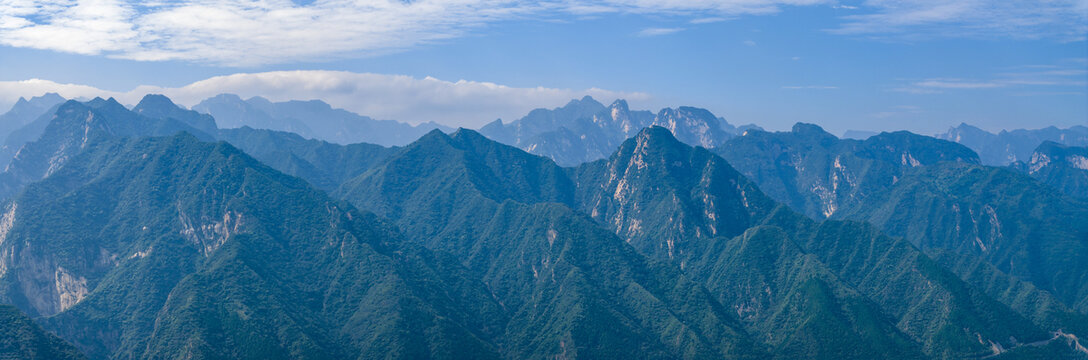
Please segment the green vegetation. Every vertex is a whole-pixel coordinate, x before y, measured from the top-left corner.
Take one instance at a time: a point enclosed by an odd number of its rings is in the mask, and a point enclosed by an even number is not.
[[[840,215],[845,218],[863,219],[872,223],[892,235],[904,237],[922,249],[935,253],[953,269],[969,269],[980,266],[975,262],[984,261],[1002,273],[1031,282],[1035,288],[1047,291],[1069,307],[1083,313],[1088,310],[1088,208],[1083,202],[1068,198],[1026,176],[1006,169],[950,163],[925,167],[909,173],[886,193],[873,196],[863,204]]]
[[[655,259],[671,262],[699,280],[724,303],[748,319],[750,328],[766,334],[777,347],[807,349],[808,356],[825,353],[829,359],[851,348],[853,357],[908,357],[919,352],[946,359],[990,353],[990,345],[978,338],[1013,347],[1011,338],[1039,340],[1047,334],[1023,317],[958,280],[905,241],[888,238],[865,224],[829,221],[818,223],[776,204],[720,158],[703,149],[682,144],[662,128],[649,128],[626,142],[609,160],[585,164],[577,169],[581,208],[602,224],[625,237],[642,252]],[[803,328],[813,318],[820,318],[819,327]]]
[[[1029,160],[1024,162],[1015,162],[1010,167],[1018,171],[1024,172],[1046,184],[1068,195],[1082,199],[1088,199],[1088,147],[1065,146],[1049,141],[1045,141],[1037,147]]]
[[[762,191],[772,198],[814,219],[825,219],[844,209],[852,208],[870,196],[880,194],[896,183],[905,171],[917,166],[923,166],[945,161],[978,164],[978,156],[969,149],[961,145],[903,131],[876,135],[863,140],[839,139],[815,125],[799,123],[789,132],[748,131],[744,136],[736,137],[713,149],[749,179],[757,184]]]
[[[13,218],[2,252],[14,255],[5,264],[2,297],[43,317],[44,325],[77,345],[93,357],[336,358],[387,354],[394,357],[496,357],[496,346],[484,339],[487,331],[503,320],[499,307],[481,285],[458,275],[465,270],[422,249],[400,246],[399,234],[379,220],[333,200],[301,180],[275,172],[226,143],[205,143],[185,134],[172,137],[98,142],[43,181],[30,186],[8,206]]]
[[[400,149],[363,144],[343,146],[269,130],[208,128],[210,118],[178,108],[166,98],[148,97],[132,112],[109,100],[65,103],[41,136],[0,177],[10,196],[0,209],[0,301],[19,308],[1,308],[0,331],[18,335],[0,343],[25,358],[52,352],[80,356],[60,338],[92,358],[230,358],[281,359],[370,358],[847,359],[1078,358],[1076,337],[1088,331],[1084,312],[1085,206],[1020,173],[977,165],[977,157],[961,146],[906,133],[881,134],[864,141],[841,142],[813,126],[800,125],[791,133],[752,132],[734,139],[727,153],[752,152],[737,168],[706,148],[687,146],[664,128],[652,127],[623,142],[611,157],[571,169],[464,129],[449,135],[437,130]],[[832,220],[816,221],[774,200],[780,196],[807,212],[831,209]],[[830,197],[809,197],[801,188],[830,185]]]
[[[540,358],[556,356],[595,358],[658,358],[678,356],[684,358],[763,357],[763,348],[741,329],[736,319],[699,286],[673,268],[647,260],[626,243],[568,207],[572,201],[573,185],[562,169],[547,160],[489,140],[470,130],[461,130],[450,136],[434,131],[366,173],[344,185],[340,192],[355,204],[391,218],[408,234],[408,238],[432,249],[451,253],[482,280],[511,316],[501,340],[505,356],[512,358]]]
[[[0,305],[0,359],[50,360],[85,359],[83,355],[74,347],[56,336],[46,331],[15,307],[10,305]]]

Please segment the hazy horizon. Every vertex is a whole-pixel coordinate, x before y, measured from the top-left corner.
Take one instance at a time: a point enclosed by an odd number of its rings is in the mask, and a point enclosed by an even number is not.
[[[466,2],[422,1],[347,5],[324,1],[245,3],[237,2],[146,4],[118,1],[60,4],[31,1],[0,5],[0,106],[6,109],[18,99],[56,90],[66,97],[116,96],[129,102],[145,93],[165,93],[187,107],[218,92],[274,99],[319,99],[365,116],[415,123],[434,121],[449,126],[478,127],[499,117],[510,122],[534,108],[553,108],[587,94],[605,103],[617,98],[627,99],[633,108],[653,110],[684,105],[705,108],[735,124],[754,124],[783,131],[798,121],[819,124],[831,132],[901,130],[932,134],[964,122],[989,130],[1088,124],[1088,1],[1028,2],[830,1],[722,0],[718,1]]]

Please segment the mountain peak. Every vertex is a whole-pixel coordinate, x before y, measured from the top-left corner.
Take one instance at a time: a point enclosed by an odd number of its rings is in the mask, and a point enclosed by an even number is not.
[[[243,101],[240,96],[232,93],[222,93],[210,98],[204,100],[206,101],[211,100],[239,101],[237,102]]]
[[[989,132],[978,127],[966,123],[962,123],[955,127],[950,128],[949,132],[959,131],[960,132],[983,133],[989,133]]]
[[[641,144],[646,144],[658,146],[667,145],[674,146],[680,143],[669,130],[660,126],[654,125],[642,129],[635,138],[636,143]]]
[[[580,99],[573,99],[564,106],[564,108],[572,108],[579,107],[583,108],[587,107],[598,108],[604,108],[604,105],[599,102],[590,96],[587,95]]]
[[[202,114],[192,110],[185,109],[177,105],[164,95],[154,94],[148,94],[141,100],[139,104],[131,110],[135,113],[144,116],[155,118],[165,119],[170,118],[181,121],[188,125],[205,132],[214,133],[217,129],[214,119],[210,115]]]
[[[66,99],[54,92],[48,92],[40,96],[35,96],[28,99],[24,97],[19,97],[12,109],[19,107],[32,106],[43,108],[48,108],[54,105],[64,102]]]
[[[714,118],[716,119],[717,117],[707,109],[690,106],[681,106],[676,109],[681,112],[685,112],[702,117]]]
[[[1063,148],[1061,144],[1048,140],[1044,140],[1046,141],[1041,142],[1039,146],[1037,147],[1036,152],[1045,151],[1051,151]]]
[[[457,128],[450,136],[452,139],[464,141],[466,140],[471,141],[477,141],[481,140],[492,141],[484,136],[478,132],[474,130],[465,128]],[[441,132],[441,130],[435,129],[430,132]]]
[[[167,97],[161,94],[146,94],[133,110],[139,112],[142,110],[153,108],[181,108]]]
[[[24,97],[20,97],[7,113],[0,115],[0,118],[5,118],[4,122],[8,122],[16,127],[24,125],[37,118],[50,108],[64,102],[64,98],[55,93],[46,93],[45,95],[32,97],[28,99]],[[4,131],[11,131],[16,128],[12,128],[5,130],[0,130],[1,134]],[[4,136],[0,134],[0,137]]]
[[[445,133],[438,129],[435,129],[428,132],[411,143],[407,144],[404,148],[428,148],[436,146],[445,147],[450,146],[453,141],[450,135]]]
[[[75,110],[86,109],[88,106],[84,103],[77,100],[68,100],[59,106],[57,113],[69,112]],[[102,100],[99,97],[98,100]]]
[[[310,100],[295,100],[287,101],[287,104],[293,104],[301,106],[310,109],[320,111],[328,111],[333,109],[331,105],[321,100],[315,99]]]
[[[820,133],[831,134],[826,132],[823,128],[815,124],[799,122],[792,127],[792,132],[801,133]]]
[[[821,127],[814,124],[798,122],[792,128],[792,132],[804,136],[813,136],[823,138],[837,138],[833,135],[827,132]]]
[[[416,141],[423,140],[429,138],[449,138],[449,135],[442,131],[438,129],[433,129],[425,134]],[[463,130],[463,128],[459,128],[457,131]]]
[[[628,111],[629,107],[627,101],[623,99],[617,99],[608,107],[615,109],[621,109],[624,111]]]
[[[259,108],[265,110],[271,109],[275,106],[271,101],[266,98],[259,96],[254,96],[244,101],[248,104]]]
[[[52,104],[58,103],[63,101],[66,99],[55,92],[48,92],[40,96],[30,98],[31,103],[37,101],[46,102]]]
[[[107,99],[102,99],[101,97],[97,97],[87,102],[84,105],[97,110],[114,112],[112,111],[128,111],[128,108],[118,102],[115,98],[111,97]]]
[[[1045,140],[1034,150],[1033,154],[1039,154],[1058,159],[1073,155],[1081,155],[1081,157],[1088,156],[1088,148],[1064,145],[1054,141],[1049,140]],[[1034,155],[1032,159],[1033,163],[1036,159]]]

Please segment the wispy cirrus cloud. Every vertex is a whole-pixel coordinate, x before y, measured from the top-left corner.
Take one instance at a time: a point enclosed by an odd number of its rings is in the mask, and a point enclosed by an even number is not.
[[[869,0],[859,4],[846,5],[834,0],[418,0],[319,0],[303,3],[286,0],[184,0],[153,2],[130,0],[7,0],[0,2],[0,45],[147,61],[177,60],[227,66],[247,66],[379,55],[469,35],[503,21],[518,19],[565,19],[613,13],[653,15],[682,18],[694,26],[738,17],[773,14],[795,7],[828,6],[850,11],[831,32],[840,34],[890,36],[979,36],[1080,39],[1088,32],[1088,0],[1029,1],[1025,0]]]
[[[781,89],[794,90],[834,90],[839,88],[836,86],[814,85],[792,85],[788,86],[782,86]]]
[[[67,98],[113,97],[126,104],[135,104],[147,93],[165,94],[179,104],[191,106],[206,98],[222,93],[233,93],[243,97],[262,96],[274,101],[321,99],[337,107],[381,119],[392,119],[413,123],[433,121],[450,126],[478,127],[497,118],[513,120],[536,108],[559,106],[573,99],[589,95],[607,103],[620,97],[635,103],[649,101],[652,97],[646,93],[613,91],[595,88],[583,89],[565,89],[538,87],[512,87],[494,83],[463,80],[447,81],[431,77],[417,78],[412,76],[332,71],[276,71],[278,72],[244,73],[214,77],[178,87],[142,86],[123,92],[102,90],[91,86],[60,83],[38,79],[19,81],[0,81],[0,105],[9,106],[20,97],[36,96],[49,92],[56,92]]]
[[[701,18],[698,18],[688,21],[692,24],[706,24],[727,21],[728,19],[721,17],[705,17]]]
[[[1031,88],[1027,93],[1040,94],[1052,93],[1057,94],[1078,93],[1088,90],[1088,70],[1078,65],[1069,66],[1068,63],[1077,64],[1075,59],[1064,64],[1026,65],[1019,66],[996,73],[990,78],[975,79],[953,78],[932,78],[917,80],[905,80],[905,84],[896,85],[890,89],[893,91],[920,94],[937,94],[949,91],[960,91],[1017,88],[1021,90]]]
[[[687,16],[765,14],[777,12],[782,6],[819,4],[828,0],[707,0],[685,1],[664,0],[544,1],[510,0],[422,0],[410,1],[388,0],[318,0],[304,4],[286,0],[188,0],[157,2],[129,0],[7,0],[0,3],[0,45],[147,61],[179,60],[230,66],[247,66],[300,61],[316,61],[338,58],[378,55],[463,36],[497,22],[523,18],[545,19],[574,14],[631,13]]]
[[[679,32],[684,30],[684,28],[647,28],[638,32],[638,35],[643,37],[650,36],[658,36],[671,34]]]
[[[998,81],[974,81],[959,79],[944,79],[938,78],[936,79],[929,79],[913,83],[912,85],[920,88],[941,89],[987,89],[1007,86],[1008,84]]]
[[[1056,38],[1063,41],[1082,41],[1088,33],[1088,1],[1082,0],[959,0],[955,1],[935,0],[866,0],[859,9],[869,11],[843,17],[844,22],[839,26],[828,31],[839,34],[903,37],[916,39],[930,37],[1026,38]]]

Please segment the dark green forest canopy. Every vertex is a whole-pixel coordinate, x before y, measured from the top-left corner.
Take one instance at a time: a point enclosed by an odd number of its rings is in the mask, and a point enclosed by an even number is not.
[[[110,100],[68,103],[2,176],[9,193],[0,221],[0,299],[33,316],[12,315],[17,351],[108,358],[781,358],[867,359],[872,358],[1077,358],[1085,329],[1082,257],[1057,258],[1062,254],[1083,254],[1083,203],[1016,171],[981,166],[973,152],[961,146],[907,133],[883,134],[864,141],[843,141],[804,124],[786,137],[758,131],[714,140],[737,145],[726,158],[662,127],[638,130],[605,159],[564,169],[551,160],[492,140],[472,130],[434,131],[403,147],[334,144],[267,129],[215,129],[213,120],[151,96],[130,112]],[[790,197],[804,186],[852,176],[853,183],[833,193],[831,220],[820,220],[826,198]],[[655,115],[708,118],[692,107]],[[920,233],[915,229],[934,218],[951,219]],[[820,167],[843,172],[818,178]],[[1001,227],[986,223],[990,208]],[[799,158],[807,164],[803,172],[790,161]],[[591,104],[571,111],[600,112]]]

